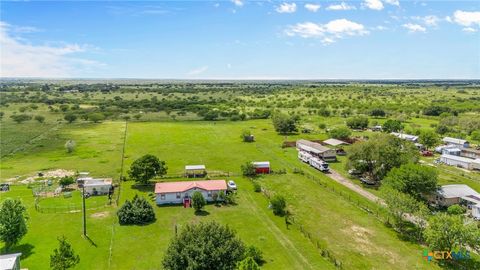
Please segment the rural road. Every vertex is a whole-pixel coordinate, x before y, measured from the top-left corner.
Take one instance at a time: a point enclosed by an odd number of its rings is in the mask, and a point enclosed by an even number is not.
[[[373,202],[375,202],[381,204],[382,206],[386,206],[386,204],[383,199],[382,199],[375,195],[365,190],[351,182],[350,180],[344,177],[334,170],[330,169],[330,173],[325,174],[326,176],[343,185],[353,191]]]

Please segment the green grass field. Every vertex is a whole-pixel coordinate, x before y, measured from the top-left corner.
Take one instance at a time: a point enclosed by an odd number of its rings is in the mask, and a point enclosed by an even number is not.
[[[320,251],[297,227],[301,225],[347,269],[437,269],[437,264],[425,262],[421,256],[424,247],[401,240],[393,230],[384,226],[382,222],[355,205],[355,200],[374,208],[373,204],[333,181],[329,184],[346,195],[340,196],[301,175],[292,173],[294,168],[300,168],[326,181],[332,181],[320,173],[299,162],[293,148],[281,148],[282,142],[303,138],[327,138],[325,133],[304,134],[285,137],[276,134],[269,119],[239,122],[220,121],[216,122],[191,121],[187,122],[134,122],[128,124],[125,152],[125,166],[124,173],[133,160],[145,154],[153,154],[166,161],[169,174],[181,174],[186,164],[205,164],[209,171],[230,172],[239,187],[237,205],[217,207],[213,205],[206,206],[207,216],[195,216],[193,209],[185,209],[181,206],[155,207],[157,221],[145,226],[119,226],[115,215],[116,207],[104,207],[88,211],[88,232],[90,240],[82,238],[82,213],[40,213],[35,211],[33,194],[25,185],[14,186],[10,192],[0,194],[0,200],[10,197],[19,198],[27,205],[29,216],[29,232],[14,250],[24,252],[22,266],[34,269],[48,269],[49,255],[57,245],[56,237],[66,235],[81,258],[81,263],[74,269],[159,269],[164,251],[174,234],[175,223],[179,229],[188,222],[215,220],[232,227],[246,244],[258,246],[263,252],[266,260],[263,269],[334,269],[333,264],[322,256]],[[61,168],[77,171],[90,171],[93,176],[113,177],[117,181],[120,174],[121,158],[125,127],[125,122],[105,122],[98,124],[64,124],[43,147],[33,147],[2,159],[2,181],[18,175],[30,175],[42,170]],[[288,174],[280,175],[275,174],[260,178],[262,185],[272,192],[284,194],[295,216],[296,225],[287,229],[284,219],[273,215],[268,208],[268,201],[262,194],[253,192],[251,181],[240,176],[240,165],[251,160],[270,160],[273,170],[286,169]],[[154,187],[137,188],[129,181],[122,183],[120,202],[131,198],[137,193],[148,197]],[[81,203],[78,194],[69,199],[53,198],[42,201],[44,205],[53,207]],[[257,139],[255,143],[241,143],[240,134],[243,129],[250,129]],[[75,153],[67,154],[63,145],[68,138],[77,141]],[[98,198],[89,198],[91,206],[95,205]],[[331,166],[340,169],[344,162],[339,162]],[[352,201],[344,198],[350,196]]]

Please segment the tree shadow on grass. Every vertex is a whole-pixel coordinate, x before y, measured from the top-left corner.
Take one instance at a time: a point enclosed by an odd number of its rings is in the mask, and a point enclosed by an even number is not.
[[[133,189],[142,192],[154,192],[154,185],[150,184],[132,184],[131,187]]]
[[[198,210],[200,211],[195,211],[195,215],[198,216],[208,216],[210,213],[208,211],[202,210]]]
[[[22,260],[27,258],[36,252],[33,252],[34,246],[30,244],[27,243],[25,244],[15,246],[8,250],[8,253],[22,253],[21,258]],[[1,251],[3,252],[5,250],[0,250]]]

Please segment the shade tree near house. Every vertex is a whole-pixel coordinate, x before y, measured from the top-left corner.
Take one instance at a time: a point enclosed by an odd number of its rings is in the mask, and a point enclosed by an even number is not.
[[[209,269],[214,270],[221,269],[232,270],[236,268],[237,263],[245,258],[245,244],[237,237],[235,232],[227,226],[222,225],[213,221],[207,223],[187,224],[180,233],[172,238],[165,254],[162,262],[164,269],[171,270],[196,269]]]
[[[72,268],[80,262],[80,257],[74,251],[71,245],[64,236],[58,238],[59,243],[59,247],[55,249],[50,257],[50,265],[51,269],[56,270],[64,270]]]
[[[138,225],[151,223],[156,219],[154,210],[152,206],[145,198],[135,195],[132,201],[126,200],[125,202],[117,212],[117,216],[121,225]]]
[[[402,123],[398,120],[388,119],[389,120],[385,121],[382,127],[382,129],[383,131],[388,133],[393,132],[397,132],[403,129],[403,127]]]
[[[419,154],[417,149],[413,143],[398,138],[388,134],[378,134],[366,141],[357,143],[352,146],[349,151],[347,166],[354,169],[363,174],[371,178],[371,180],[378,182],[385,177],[385,176],[392,168],[399,167],[404,164],[417,162],[419,158]]]
[[[17,244],[27,232],[27,219],[28,219],[25,207],[19,199],[11,199],[7,198],[0,206],[0,240],[5,243],[5,251],[7,251],[13,246]]]
[[[436,169],[431,167],[425,166],[418,164],[408,163],[396,168],[392,168],[385,177],[382,182],[385,185],[404,193],[408,194],[417,200],[427,200],[428,195],[433,194],[437,190],[438,176]]]
[[[429,149],[436,145],[439,141],[439,139],[436,133],[430,130],[425,130],[421,132],[419,136],[419,142],[425,146],[427,148],[425,149]]]
[[[150,154],[146,154],[136,160],[132,163],[128,172],[130,178],[134,179],[137,182],[144,184],[148,183],[149,180],[155,177],[159,177],[165,175],[167,171],[167,167],[165,162],[160,160],[155,156]]]
[[[203,195],[199,191],[195,191],[192,196],[192,198],[193,206],[196,212],[197,212],[201,211],[206,204],[206,201]]]

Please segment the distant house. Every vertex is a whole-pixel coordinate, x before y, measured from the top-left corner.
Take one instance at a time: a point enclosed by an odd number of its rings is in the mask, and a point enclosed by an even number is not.
[[[447,147],[442,150],[442,154],[452,155],[459,156],[460,156],[461,150],[461,149],[455,146],[456,147]]]
[[[8,254],[0,255],[0,270],[20,270],[20,259],[21,253],[14,253],[12,254]]]
[[[463,139],[454,138],[450,137],[445,137],[441,140],[447,145],[453,145],[457,146],[461,148],[469,148],[469,142]]]
[[[199,181],[188,181],[172,182],[156,183],[155,187],[156,201],[157,205],[172,204],[184,204],[184,206],[190,205],[191,203],[192,194],[196,191],[200,192],[208,202],[213,201],[213,194],[217,193],[221,193],[225,194],[227,189],[227,185],[225,180],[203,180]]]
[[[335,161],[336,159],[336,151],[320,144],[315,142],[308,141],[308,140],[301,139],[296,142],[296,145],[297,149],[308,153],[312,155],[320,158],[326,161]]]
[[[252,162],[252,163],[255,168],[255,172],[258,174],[269,174],[271,170],[270,167],[270,162],[268,161],[262,161],[260,162]]]
[[[440,156],[440,161],[445,164],[447,165],[459,167],[470,170],[480,170],[480,159],[472,159],[464,157],[452,155],[444,154],[442,154],[441,158]]]
[[[461,184],[455,184],[453,185],[445,185],[440,188],[437,192],[435,196],[430,198],[430,202],[432,202],[440,206],[448,207],[454,204],[459,204],[461,203],[467,205],[470,209],[474,205],[480,205],[480,194],[476,191],[471,188],[467,185]]]
[[[418,136],[408,134],[393,132],[390,133],[390,134],[395,136],[401,139],[402,139],[416,143],[417,141],[418,143]]]
[[[205,165],[189,165],[185,166],[185,176],[188,177],[202,177],[206,176],[207,173]]]
[[[460,154],[460,156],[476,159],[480,159],[480,150],[478,150],[471,148],[462,148]]]

